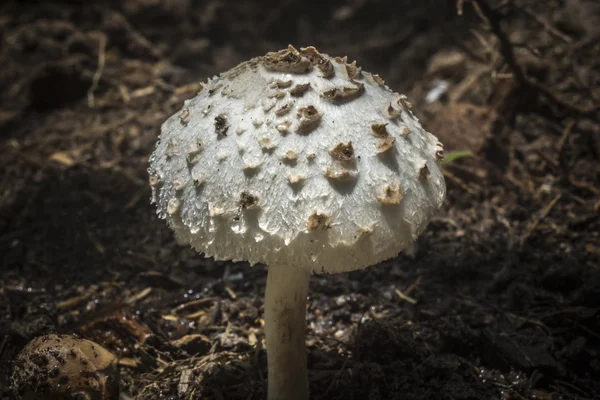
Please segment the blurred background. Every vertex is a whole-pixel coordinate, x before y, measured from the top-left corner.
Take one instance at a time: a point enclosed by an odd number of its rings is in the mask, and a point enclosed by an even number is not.
[[[600,393],[600,4],[593,0],[479,0],[475,1],[315,0],[127,0],[119,1],[3,1],[0,12],[0,398],[11,398],[10,377],[15,356],[33,337],[51,332],[74,333],[98,343],[117,356],[122,399],[264,399],[267,360],[262,343],[262,304],[266,276],[264,267],[211,261],[178,244],[149,203],[148,161],[162,123],[199,90],[201,82],[250,58],[292,45],[299,47],[312,45],[333,56],[346,56],[367,71],[381,75],[392,89],[407,95],[423,125],[445,144],[448,201],[410,252],[364,271],[332,276],[315,276],[311,282],[307,334],[312,399],[598,399]]]

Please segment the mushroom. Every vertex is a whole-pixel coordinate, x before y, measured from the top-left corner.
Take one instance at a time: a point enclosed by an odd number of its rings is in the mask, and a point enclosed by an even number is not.
[[[51,334],[34,338],[18,355],[14,363],[14,368],[12,376],[12,388],[17,399],[49,399],[116,400],[119,396],[117,361],[111,353],[98,344],[91,341],[73,336]]]
[[[251,265],[262,263],[268,266],[264,314],[268,372],[268,400],[308,400],[308,383],[305,342],[306,308],[310,274],[315,273],[337,273],[364,268],[395,256],[410,245],[419,236],[445,199],[446,189],[438,158],[441,146],[436,137],[422,128],[405,97],[391,91],[378,76],[363,71],[345,58],[333,58],[312,48],[289,48],[252,59],[208,81],[205,90],[184,105],[189,111],[186,125],[180,124],[181,111],[163,123],[159,144],[150,159],[152,202],[156,204],[158,216],[166,220],[180,242],[188,243],[205,256],[221,260],[246,261]],[[213,115],[227,115],[227,125],[234,132],[243,127],[244,135],[215,135],[214,118],[201,114],[210,104]],[[276,138],[279,148],[294,151],[294,162],[283,162],[279,152],[263,152],[258,139],[264,137]],[[211,151],[197,152],[193,164],[187,163],[184,149],[198,142]],[[253,107],[266,100],[273,101],[273,107]],[[228,154],[227,163],[219,162],[217,155],[222,152]],[[200,189],[193,183],[198,175],[205,177]],[[290,132],[283,135],[277,131],[283,123]],[[168,149],[168,143],[174,143],[182,149]],[[223,89],[219,97],[210,94]],[[424,165],[428,173],[424,180]]]

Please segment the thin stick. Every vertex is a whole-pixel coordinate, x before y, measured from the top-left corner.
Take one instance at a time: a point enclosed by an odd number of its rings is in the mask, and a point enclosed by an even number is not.
[[[105,55],[107,40],[105,33],[97,32],[99,42],[98,59],[97,68],[95,72],[93,77],[92,84],[89,89],[87,93],[88,107],[93,108],[94,106],[94,93],[97,88],[99,84],[100,79],[103,73],[105,64]]]
[[[546,206],[539,215],[533,222],[529,227],[525,233],[521,236],[520,241],[520,246],[522,247],[531,235],[539,225],[542,219],[544,219],[549,214],[552,209],[562,196],[562,194],[559,194],[553,198]]]
[[[460,187],[467,192],[472,195],[477,195],[477,192],[468,185],[461,179],[446,169],[443,169],[442,172],[445,177],[453,181]]]
[[[556,152],[560,154],[576,122],[575,120],[569,120],[566,125],[564,129],[563,133],[556,146]]]
[[[512,71],[518,83],[523,87],[533,90],[543,97],[560,107],[572,112],[583,115],[594,116],[600,109],[600,104],[583,107],[569,102],[561,98],[551,90],[535,80],[527,76],[518,62],[512,45],[508,36],[504,31],[501,25],[501,19],[485,0],[472,0],[478,6],[483,16],[487,19],[491,30],[498,39],[500,44],[500,52],[503,56],[508,66]]]
[[[535,13],[530,7],[524,7],[523,9],[525,13],[531,17],[537,22],[541,25],[551,34],[567,43],[572,43],[573,39],[553,26],[549,21]]]
[[[399,298],[413,305],[416,305],[417,303],[416,299],[412,298],[405,294],[403,292],[396,288],[395,291]]]

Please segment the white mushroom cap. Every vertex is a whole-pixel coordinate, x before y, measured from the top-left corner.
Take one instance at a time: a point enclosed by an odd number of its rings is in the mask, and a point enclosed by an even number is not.
[[[250,60],[208,81],[203,91],[186,103],[181,111],[163,123],[160,140],[150,160],[150,181],[160,217],[165,218],[180,240],[189,243],[198,251],[218,259],[284,265],[315,272],[337,273],[366,267],[397,255],[420,235],[445,198],[446,189],[439,163],[443,149],[437,138],[422,128],[405,97],[390,90],[378,76],[363,71],[345,58],[332,58],[310,47],[297,50],[291,47]]]

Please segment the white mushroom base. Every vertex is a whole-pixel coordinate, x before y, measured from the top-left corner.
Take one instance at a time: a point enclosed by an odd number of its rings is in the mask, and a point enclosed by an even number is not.
[[[265,331],[268,366],[268,400],[308,400],[309,392],[306,349],[305,339],[306,319],[306,308],[310,273],[302,270],[289,267],[277,266],[269,266],[265,297]]]

